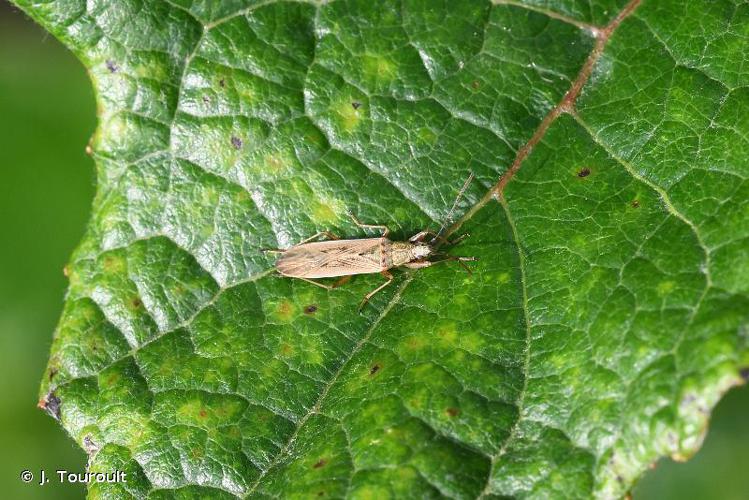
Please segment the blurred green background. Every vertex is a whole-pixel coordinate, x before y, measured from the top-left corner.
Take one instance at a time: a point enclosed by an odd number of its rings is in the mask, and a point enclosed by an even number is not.
[[[0,183],[0,229],[3,236],[0,250],[0,436],[1,493],[4,498],[82,498],[86,492],[82,486],[50,484],[44,487],[23,483],[18,476],[26,468],[37,474],[40,469],[84,471],[85,455],[54,420],[36,408],[39,380],[45,366],[55,324],[60,313],[66,284],[62,269],[84,230],[94,190],[94,165],[83,149],[95,127],[95,104],[90,82],[81,64],[56,41],[4,1],[0,0]],[[642,480],[634,492],[635,499],[749,499],[749,474],[745,473],[749,455],[749,386],[731,391],[715,410],[710,432],[702,450],[686,465],[664,460]]]

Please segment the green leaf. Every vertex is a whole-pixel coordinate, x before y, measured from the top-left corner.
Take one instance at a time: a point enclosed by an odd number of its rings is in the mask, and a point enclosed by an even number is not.
[[[665,455],[686,458],[700,446],[712,407],[748,366],[749,300],[749,68],[745,67],[749,6],[729,0],[598,0],[453,1],[417,0],[302,2],[234,0],[16,0],[25,11],[71,48],[86,65],[97,93],[100,125],[90,145],[99,173],[91,223],[68,268],[70,286],[41,391],[42,403],[89,455],[92,471],[126,470],[128,483],[90,485],[91,496],[180,496],[477,497],[485,494],[540,497],[621,497],[652,462]],[[358,315],[357,302],[383,278],[363,275],[332,291],[276,275],[264,248],[287,247],[325,229],[350,237],[369,236],[346,217],[349,210],[366,222],[389,225],[398,239],[440,225],[469,170],[478,176],[459,207],[454,234],[471,233],[451,254],[479,257],[471,276],[451,264],[404,271]]]

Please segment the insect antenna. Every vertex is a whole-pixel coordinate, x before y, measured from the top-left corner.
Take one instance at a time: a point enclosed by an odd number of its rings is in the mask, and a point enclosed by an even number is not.
[[[452,218],[460,200],[470,184],[473,180],[475,176],[472,171],[462,187],[459,191],[457,196],[440,229],[430,241],[429,245],[433,245],[438,240],[444,240],[443,235],[448,226],[452,222]]]

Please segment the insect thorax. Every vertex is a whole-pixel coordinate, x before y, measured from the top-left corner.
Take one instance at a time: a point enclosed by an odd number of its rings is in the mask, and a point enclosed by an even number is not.
[[[397,242],[391,242],[392,267],[396,267],[413,261],[422,259],[431,255],[432,251],[431,247],[425,243]]]

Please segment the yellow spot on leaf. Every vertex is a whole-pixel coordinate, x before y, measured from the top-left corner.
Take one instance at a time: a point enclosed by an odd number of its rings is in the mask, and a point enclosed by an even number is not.
[[[353,132],[359,125],[364,112],[363,106],[356,107],[351,104],[356,100],[348,95],[333,104],[332,110],[337,117],[340,128],[347,133]]]
[[[412,350],[421,350],[426,344],[423,338],[416,336],[412,336],[405,341],[405,345],[407,349]]]
[[[363,58],[362,64],[365,77],[369,80],[375,82],[390,82],[396,77],[396,66],[393,62],[382,56],[374,54],[365,54]]]
[[[344,204],[337,200],[328,198],[326,199],[318,200],[314,201],[311,213],[312,219],[317,225],[323,225],[335,222],[339,219],[337,214],[344,211]]]
[[[293,160],[285,153],[277,151],[266,155],[263,159],[263,163],[262,167],[263,171],[274,174],[281,172],[290,168],[293,164]]]
[[[428,145],[434,145],[437,139],[437,135],[430,129],[426,127],[421,127],[418,132],[418,136],[421,142]]]
[[[287,300],[283,300],[278,302],[272,312],[273,317],[280,322],[287,323],[293,320],[293,319],[297,314],[296,306],[291,302]]]
[[[120,274],[124,272],[126,268],[126,262],[124,258],[120,256],[116,255],[107,255],[103,260],[103,269],[105,273],[110,274]]]
[[[446,324],[440,325],[437,330],[437,336],[443,343],[448,344],[453,344],[457,341],[458,337],[455,323],[451,322]]]
[[[657,291],[658,295],[662,297],[668,295],[673,291],[675,287],[675,283],[672,281],[664,281],[659,283],[657,287]]]
[[[287,343],[283,343],[280,348],[280,352],[282,356],[287,357],[293,354],[294,350],[293,346]]]
[[[151,59],[135,67],[134,72],[139,79],[142,78],[160,81],[166,81],[168,73],[164,65],[159,61]]]

